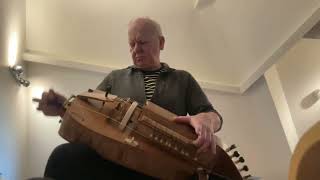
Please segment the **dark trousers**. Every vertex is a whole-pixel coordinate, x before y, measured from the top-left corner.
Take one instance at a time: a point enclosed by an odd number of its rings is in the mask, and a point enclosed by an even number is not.
[[[82,144],[66,143],[68,144],[63,144],[56,147],[50,156],[47,163],[44,175],[46,177],[54,178],[56,180],[96,180],[119,179],[131,179],[148,180],[152,178],[139,173],[116,164],[110,161],[105,160],[101,157],[93,150],[87,146]]]
[[[155,178],[150,177],[116,164],[110,161],[105,160],[101,157],[93,150],[89,147],[82,144],[69,143],[60,145],[54,149],[48,160],[45,171],[44,176],[48,178],[52,178],[55,180],[109,180],[107,179],[116,180],[128,179],[133,180],[137,179],[140,180],[150,180]],[[210,176],[209,180],[226,180],[228,179],[218,176]],[[195,177],[190,177],[190,179],[197,179],[195,175]]]

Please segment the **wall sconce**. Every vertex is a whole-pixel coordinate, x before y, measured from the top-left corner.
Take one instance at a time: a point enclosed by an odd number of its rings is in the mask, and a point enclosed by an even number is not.
[[[23,74],[23,70],[22,66],[17,65],[13,65],[15,66],[9,67],[10,71],[14,77],[16,81],[17,81],[19,85],[24,85],[22,86],[28,87],[30,84],[31,83],[27,80],[23,79],[23,77],[21,75]]]

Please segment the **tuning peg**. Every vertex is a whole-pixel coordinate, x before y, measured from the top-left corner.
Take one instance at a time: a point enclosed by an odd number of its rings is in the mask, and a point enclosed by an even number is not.
[[[233,162],[236,164],[245,162],[244,158],[242,157],[241,157],[237,160]]]
[[[244,176],[243,175],[243,179],[245,180],[253,176],[249,175],[251,174]]]
[[[240,170],[239,168],[240,173],[242,171],[248,171],[249,170],[248,166],[244,165]]]
[[[236,146],[237,145],[233,144],[232,145],[224,150],[227,152],[228,152],[236,148]]]
[[[111,85],[107,85],[106,88],[105,98],[106,97],[107,97],[110,92],[112,88]]]
[[[230,156],[231,158],[238,157],[241,155],[237,152],[239,151],[234,151],[232,155]]]

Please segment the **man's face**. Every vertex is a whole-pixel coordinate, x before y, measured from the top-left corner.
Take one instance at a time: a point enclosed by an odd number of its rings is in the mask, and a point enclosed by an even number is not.
[[[146,70],[154,70],[160,67],[160,52],[163,48],[164,42],[164,38],[157,35],[152,28],[148,27],[148,25],[142,24],[134,24],[129,27],[129,29],[128,34],[130,50],[133,62],[137,67]]]

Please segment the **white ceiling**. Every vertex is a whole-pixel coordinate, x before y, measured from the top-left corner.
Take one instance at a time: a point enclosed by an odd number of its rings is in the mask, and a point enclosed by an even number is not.
[[[204,88],[240,93],[244,91],[257,79],[262,75],[268,67],[272,64],[308,30],[320,19],[320,0],[216,0],[213,4],[205,2],[210,5],[204,8],[194,8],[195,0],[76,0],[27,0],[27,14],[26,51],[24,59],[30,61],[41,61],[46,63],[61,64],[73,64],[70,66],[88,65],[95,67],[123,68],[131,64],[127,42],[127,24],[130,19],[139,16],[148,16],[158,21],[162,26],[166,41],[166,46],[161,55],[162,61],[173,67],[190,71]]]

